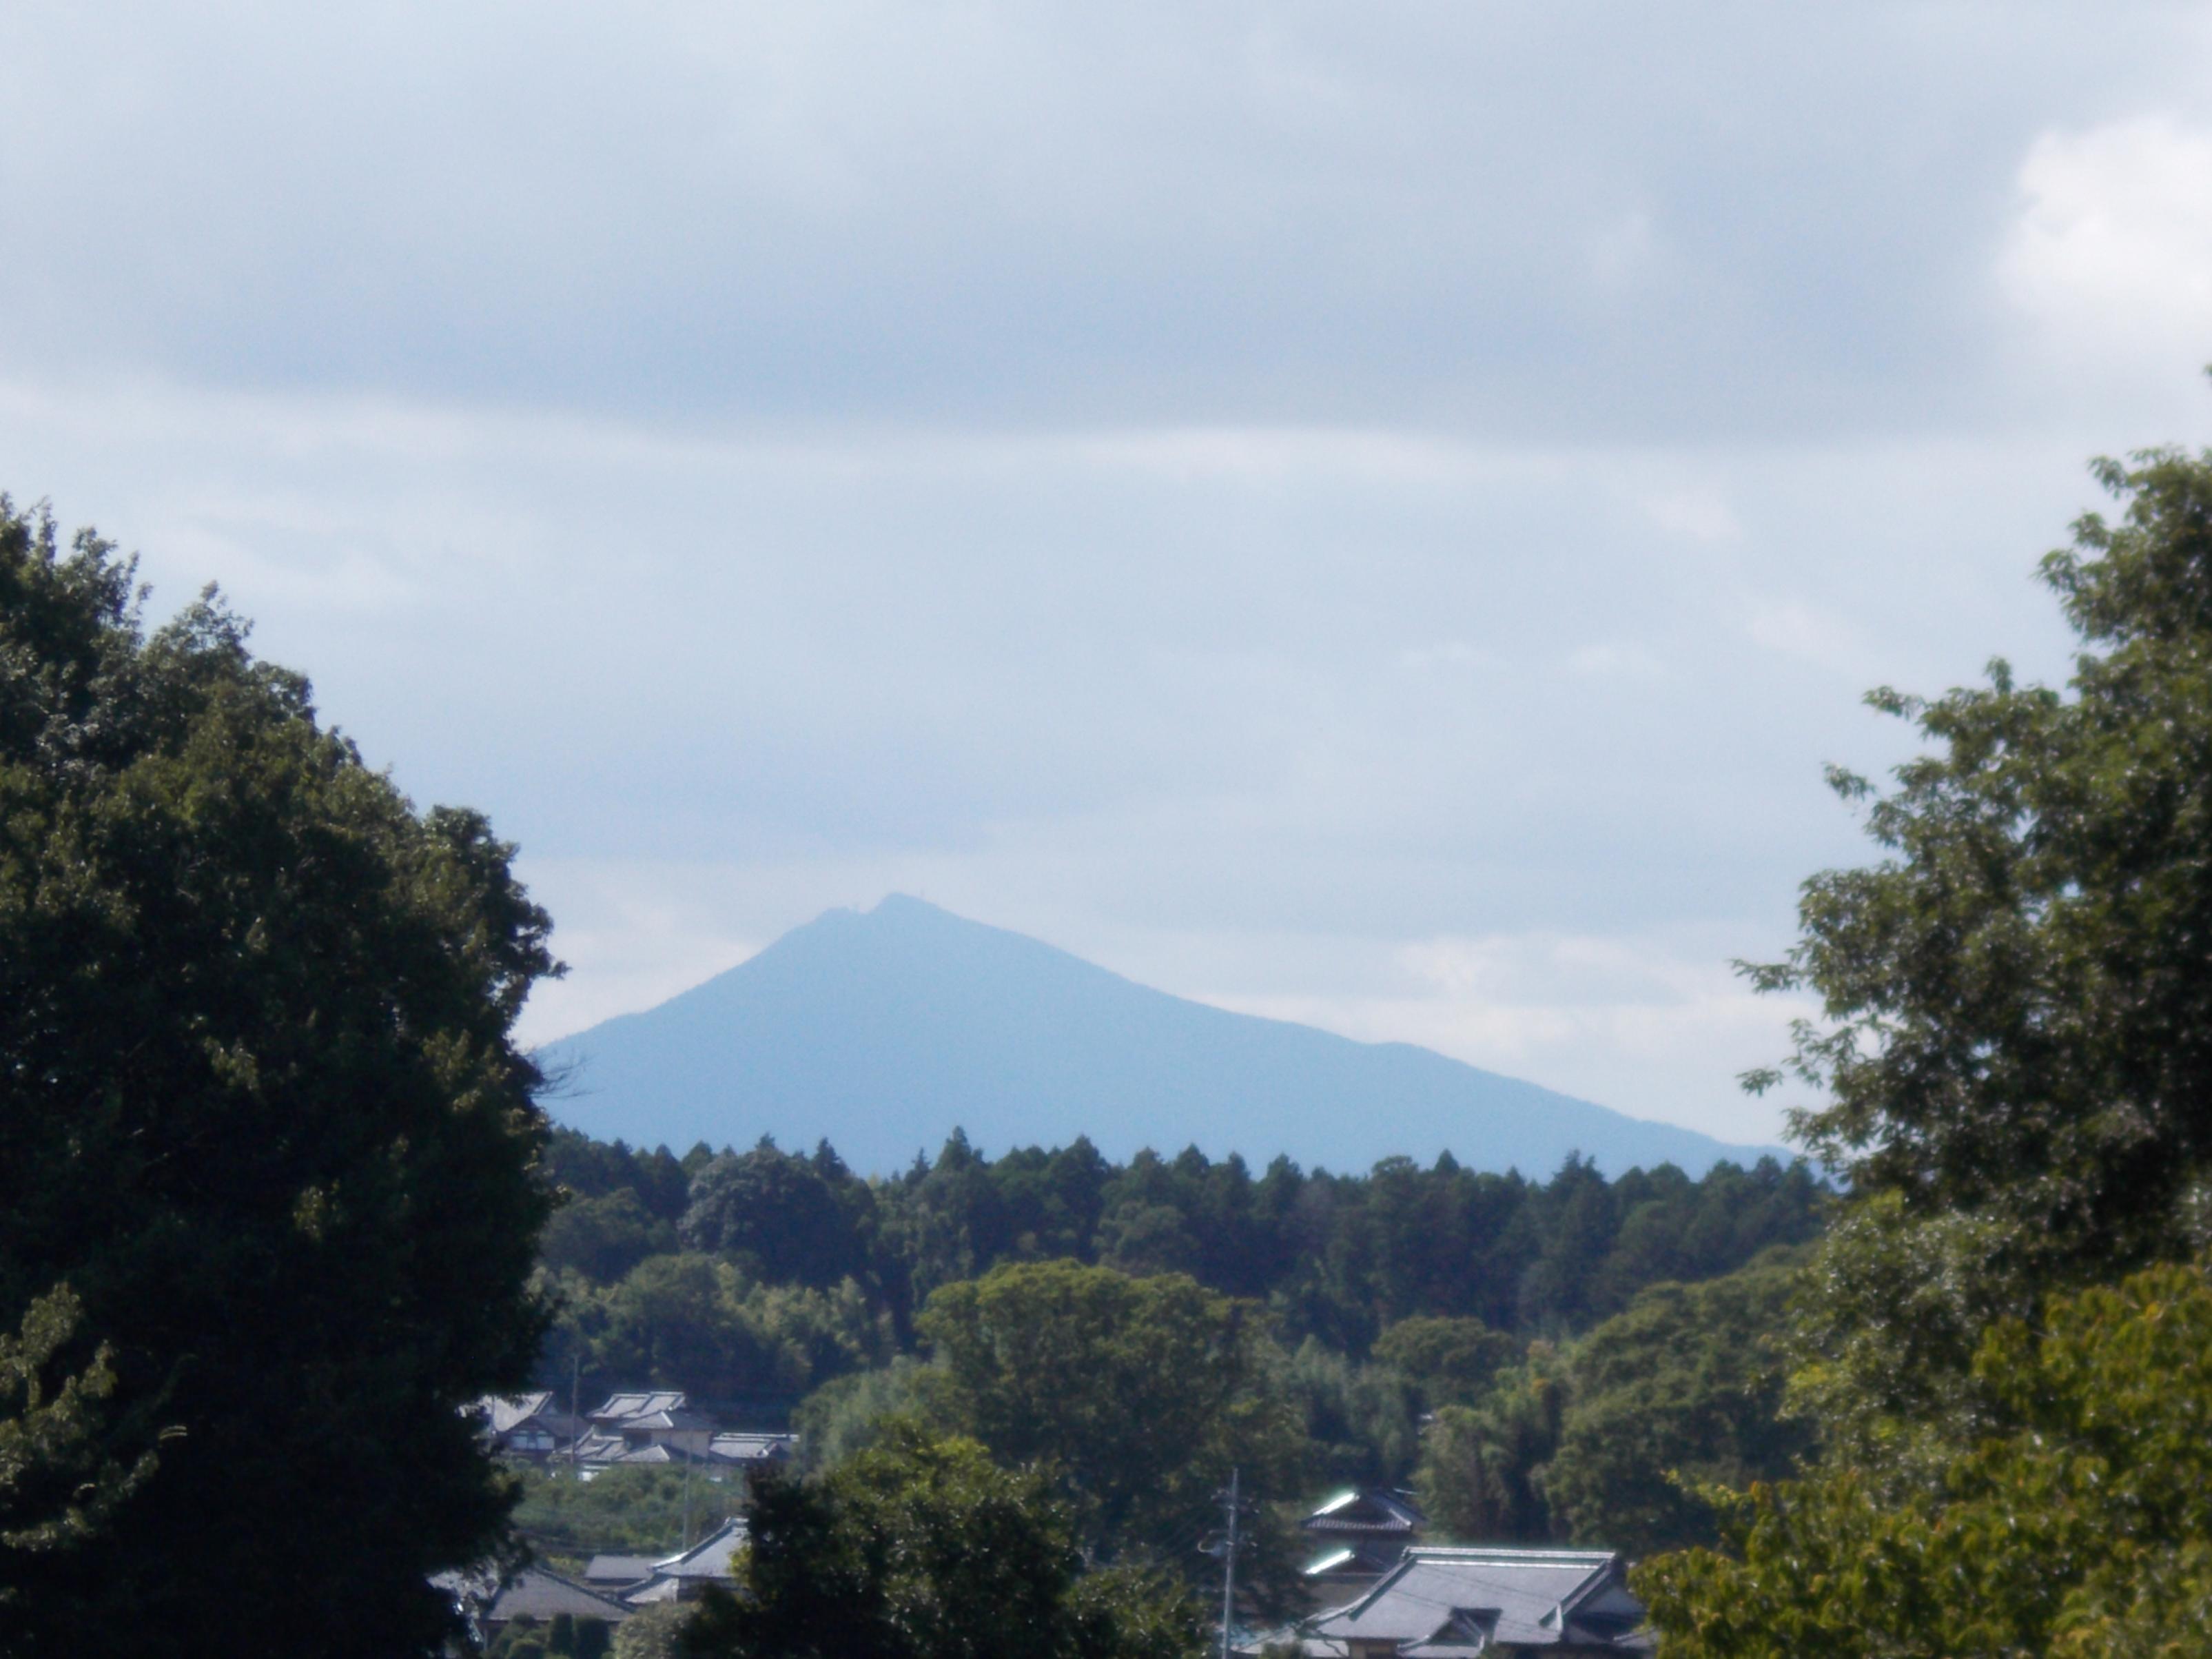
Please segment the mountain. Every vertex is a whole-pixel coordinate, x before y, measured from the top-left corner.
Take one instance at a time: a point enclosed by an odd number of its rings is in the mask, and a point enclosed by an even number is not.
[[[747,962],[649,1011],[611,1019],[538,1051],[561,1084],[547,1103],[556,1119],[599,1137],[644,1144],[748,1146],[764,1133],[801,1151],[825,1137],[861,1173],[891,1173],[958,1128],[994,1157],[1015,1145],[1063,1145],[1082,1133],[1117,1160],[1146,1146],[1170,1154],[1192,1143],[1215,1158],[1238,1151],[1257,1164],[1282,1152],[1307,1166],[1358,1171],[1394,1153],[1428,1161],[1446,1149],[1469,1167],[1546,1176],[1577,1150],[1612,1172],[1671,1160],[1694,1176],[1724,1157],[1747,1162],[1771,1149],[1733,1147],[1685,1128],[1637,1119],[1404,1043],[1366,1044],[1302,1025],[1220,1010],[1146,988],[1032,939],[960,918],[917,899],[893,895],[866,913],[836,909],[790,933]]]

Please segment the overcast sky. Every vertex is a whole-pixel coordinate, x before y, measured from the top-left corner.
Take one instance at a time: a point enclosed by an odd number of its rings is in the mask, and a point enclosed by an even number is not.
[[[12,4],[0,12],[0,487],[139,550],[162,611],[216,579],[340,724],[416,798],[488,808],[555,915],[571,976],[532,1000],[535,1039],[662,1000],[827,908],[906,890],[1177,992],[1368,1037],[1403,1037],[1620,1109],[1746,1139],[1771,1138],[1784,1100],[1741,1097],[1734,1073],[1781,1054],[1791,1006],[1747,995],[1727,963],[1784,947],[1802,878],[1864,853],[1820,766],[1885,767],[1905,750],[1857,696],[1878,682],[1940,691],[2002,653],[2033,675],[2063,675],[2068,642],[2032,569],[2094,496],[2087,456],[2212,434],[2212,15],[2198,6],[1334,4],[392,3]]]

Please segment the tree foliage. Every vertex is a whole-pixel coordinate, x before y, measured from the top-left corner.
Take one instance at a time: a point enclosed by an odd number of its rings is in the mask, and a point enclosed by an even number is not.
[[[2018,1320],[1999,1322],[1979,1343],[1972,1368],[2013,1426],[1950,1458],[1936,1489],[1902,1499],[1867,1471],[1839,1462],[1802,1480],[1758,1486],[1729,1504],[1724,1553],[1695,1549],[1650,1562],[1636,1577],[1671,1654],[1685,1659],[1772,1659],[1877,1654],[1903,1659],[1952,1659],[1967,1654],[2069,1656],[2068,1659],[2212,1651],[2212,1283],[2199,1267],[2167,1264],[2050,1303],[2040,1330]]]
[[[1774,1245],[1803,1243],[1820,1233],[1830,1199],[1806,1168],[1764,1160],[1749,1170],[1723,1163],[1696,1181],[1669,1166],[1607,1178],[1586,1160],[1574,1158],[1547,1181],[1466,1170],[1447,1156],[1426,1169],[1395,1158],[1362,1175],[1335,1176],[1277,1159],[1256,1179],[1237,1157],[1213,1162],[1193,1147],[1169,1160],[1147,1151],[1117,1166],[1084,1139],[1060,1150],[1016,1149],[992,1160],[956,1133],[938,1155],[892,1178],[860,1180],[824,1145],[805,1157],[763,1143],[743,1154],[641,1152],[561,1132],[547,1168],[574,1198],[546,1230],[545,1264],[605,1285],[668,1248],[666,1230],[681,1223],[685,1251],[726,1258],[753,1281],[831,1289],[849,1276],[908,1346],[915,1316],[931,1291],[1012,1262],[1068,1259],[1140,1275],[1177,1271],[1229,1296],[1263,1300],[1291,1344],[1309,1337],[1358,1360],[1387,1328],[1421,1319],[1472,1320],[1495,1337],[1568,1334],[1620,1310],[1645,1285],[1724,1274]],[[549,1354],[544,1380],[566,1376],[566,1351]]]
[[[1828,1450],[1806,1476],[1727,1501],[1726,1553],[1697,1550],[1650,1564],[1644,1579],[1669,1651],[1696,1655],[2203,1652],[2212,1649],[2212,1533],[2203,1500],[2210,1296],[2194,1258],[2212,1237],[2212,458],[2159,450],[2097,471],[2124,507],[2118,524],[2091,514],[2042,568],[2080,642],[2065,689],[2020,684],[2000,660],[1984,685],[1929,701],[1879,690],[1873,704],[1911,723],[1929,745],[1887,792],[1838,773],[1885,855],[1870,867],[1821,873],[1805,884],[1800,942],[1785,961],[1753,971],[1759,984],[1817,994],[1825,1018],[1801,1027],[1790,1068],[1828,1093],[1795,1122],[1810,1146],[1849,1169],[1856,1195],[1805,1277],[1796,1322],[1790,1404],[1820,1421]]]
[[[459,1410],[468,1398],[526,1380],[542,1321],[526,1289],[546,1200],[529,1172],[544,1130],[529,1094],[538,1077],[508,1036],[531,983],[550,970],[546,921],[511,874],[510,851],[473,812],[416,810],[315,715],[306,681],[252,658],[241,624],[210,596],[148,633],[130,566],[88,532],[64,553],[51,522],[0,506],[0,1330],[65,1279],[84,1314],[55,1363],[106,1385],[118,1422],[182,1427],[142,1486],[101,1518],[102,1548],[9,1555],[4,1645],[10,1652],[428,1651],[444,1638],[447,1614],[427,1576],[478,1559],[499,1540],[507,1493]]]
[[[557,1316],[539,1365],[542,1376],[563,1381],[578,1361],[586,1376],[631,1384],[642,1381],[684,1389],[703,1403],[792,1399],[856,1367],[887,1361],[893,1348],[889,1324],[850,1279],[829,1290],[762,1283],[735,1263],[697,1253],[647,1256],[612,1285],[597,1285],[574,1273],[557,1282]]]
[[[1541,1541],[1554,1535],[1554,1522],[1544,1495],[1541,1471],[1557,1452],[1566,1399],[1564,1364],[1552,1344],[1533,1344],[1522,1363],[1499,1374],[1490,1389],[1473,1405],[1444,1405],[1425,1432],[1416,1486],[1425,1510],[1442,1535],[1474,1541]]]
[[[1704,1492],[1717,1484],[1735,1487],[1790,1475],[1814,1445],[1808,1421],[1781,1411],[1787,1370],[1780,1341],[1796,1275],[1794,1264],[1784,1258],[1697,1285],[1658,1285],[1643,1291],[1627,1310],[1597,1328],[1571,1351],[1557,1447],[1541,1472],[1541,1485],[1557,1534],[1583,1545],[1605,1545],[1636,1556],[1711,1540],[1717,1520]]]
[[[2017,682],[2000,660],[1984,685],[1927,700],[1882,689],[1873,706],[1911,723],[1931,746],[1881,795],[1864,779],[1837,773],[1837,788],[1866,805],[1868,830],[1887,855],[1873,866],[1824,872],[1805,884],[1801,940],[1784,962],[1757,970],[1759,983],[1817,994],[1826,1018],[1801,1030],[1793,1069],[1827,1090],[1829,1103],[1796,1119],[1813,1148],[1846,1164],[1859,1191],[1896,1193],[1911,1212],[1986,1215],[2008,1227],[2003,1249],[2032,1272],[2089,1273],[2172,1255],[2212,1146],[2212,460],[2160,450],[2099,472],[2126,507],[2118,525],[2092,514],[2042,568],[2081,641],[2069,692]]]
[[[1000,1468],[975,1441],[939,1437],[910,1421],[817,1482],[769,1480],[756,1499],[739,1595],[712,1597],[679,1638],[688,1659],[1194,1659],[1201,1641],[1194,1607],[1171,1583],[1133,1570],[1085,1573],[1068,1510],[1040,1470]]]
[[[109,1514],[151,1474],[158,1462],[155,1449],[139,1449],[126,1465],[110,1449],[135,1437],[115,1421],[109,1405],[116,1386],[112,1347],[100,1346],[83,1371],[56,1379],[52,1375],[57,1358],[81,1332],[82,1304],[64,1285],[32,1302],[15,1334],[0,1334],[0,1603],[17,1596],[15,1558],[68,1551],[97,1537]]]
[[[1283,1492],[1294,1479],[1301,1443],[1291,1408],[1272,1387],[1259,1311],[1177,1274],[1134,1278],[1109,1268],[1057,1262],[1004,1266],[978,1280],[944,1286],[933,1296],[920,1324],[939,1359],[932,1407],[1010,1465],[1042,1464],[1053,1470],[1073,1500],[1085,1545],[1108,1555],[1195,1544],[1218,1513],[1218,1494],[1237,1468],[1255,1490]]]

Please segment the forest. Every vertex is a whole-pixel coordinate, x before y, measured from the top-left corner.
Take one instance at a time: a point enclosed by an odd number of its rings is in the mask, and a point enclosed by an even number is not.
[[[871,1443],[876,1422],[919,1410],[943,1418],[962,1299],[1059,1270],[1068,1285],[1176,1285],[1235,1316],[1255,1337],[1224,1395],[1270,1407],[1287,1433],[1255,1457],[1273,1473],[1267,1499],[1291,1508],[1344,1483],[1418,1484],[1443,1523],[1484,1537],[1608,1539],[1638,1549],[1706,1537],[1704,1511],[1646,1466],[1652,1448],[1717,1479],[1779,1474],[1804,1437],[1776,1423],[1783,1265],[1820,1236],[1834,1197],[1804,1162],[1718,1165],[1695,1180],[1671,1165],[1609,1177],[1581,1156],[1540,1180],[1395,1158],[1343,1176],[1276,1158],[1255,1176],[1243,1159],[1143,1152],[1121,1164],[1089,1143],[985,1156],[960,1135],[892,1179],[861,1180],[824,1144],[803,1155],[763,1141],[746,1151],[642,1152],[556,1130],[544,1165],[562,1200],[543,1233],[540,1285],[557,1310],[538,1375],[549,1389],[675,1386],[736,1420],[800,1426],[817,1468]],[[1155,1408],[1163,1382],[1133,1374],[1123,1412]]]

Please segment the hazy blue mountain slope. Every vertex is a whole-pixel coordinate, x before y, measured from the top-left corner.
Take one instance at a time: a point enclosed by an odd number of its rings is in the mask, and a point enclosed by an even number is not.
[[[1577,1149],[1612,1171],[1669,1160],[1696,1174],[1723,1156],[1756,1157],[1686,1129],[1642,1121],[1405,1044],[1364,1044],[1310,1028],[1218,1010],[1140,986],[1034,939],[964,920],[915,899],[894,895],[869,912],[833,911],[793,931],[748,962],[657,1007],[608,1021],[540,1051],[568,1080],[548,1104],[557,1119],[596,1135],[642,1143],[749,1145],[764,1132],[799,1150],[825,1136],[856,1170],[888,1173],[958,1127],[994,1155],[1016,1144],[1062,1145],[1082,1133],[1117,1159],[1146,1145],[1170,1153],[1194,1142],[1213,1157],[1237,1150],[1258,1164],[1279,1151],[1306,1165],[1357,1170],[1397,1152],[1428,1160],[1444,1149],[1473,1167],[1545,1174]]]

